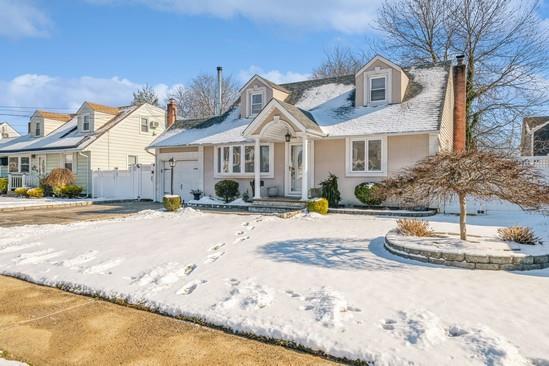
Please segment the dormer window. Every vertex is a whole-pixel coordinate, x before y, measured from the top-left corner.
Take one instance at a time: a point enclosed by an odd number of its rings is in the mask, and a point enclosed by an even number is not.
[[[88,115],[78,116],[79,123],[81,127],[81,130],[85,132],[90,130],[90,116]]]
[[[41,135],[40,122],[36,122],[35,127],[35,136],[39,136]]]
[[[263,93],[261,92],[255,92],[250,94],[250,116],[255,116],[260,113],[260,112],[263,107],[264,100],[263,99]]]
[[[370,79],[370,98],[371,102],[384,102],[387,100],[386,93],[386,76],[380,77],[374,77]]]

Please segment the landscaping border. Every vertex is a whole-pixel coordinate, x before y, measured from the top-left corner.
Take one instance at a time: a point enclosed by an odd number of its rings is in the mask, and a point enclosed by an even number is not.
[[[490,270],[523,271],[549,268],[549,255],[501,256],[470,254],[462,252],[453,252],[426,250],[414,248],[409,248],[405,246],[396,244],[389,239],[390,235],[396,232],[390,231],[385,237],[384,246],[389,252],[395,255],[409,259],[430,263],[465,269]]]
[[[374,209],[352,208],[329,208],[329,213],[340,214],[360,215],[379,216],[404,217],[425,217],[432,216],[436,215],[437,211],[436,209],[432,209],[419,211],[402,210],[380,209]]]

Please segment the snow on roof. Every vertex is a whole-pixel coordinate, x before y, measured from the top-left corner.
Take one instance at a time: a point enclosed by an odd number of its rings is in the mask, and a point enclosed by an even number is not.
[[[439,126],[449,70],[448,66],[413,67],[405,70],[410,77],[409,90],[415,90],[407,95],[402,103],[378,106],[354,107],[355,85],[328,78],[323,85],[321,80],[315,80],[313,86],[310,80],[302,83],[307,88],[301,92],[294,106],[308,112],[308,114],[327,136],[346,136],[376,134],[396,134],[437,131]],[[223,116],[207,119],[193,128],[172,128],[160,135],[150,147],[163,147],[185,145],[226,143],[248,141],[241,134],[253,120],[240,118],[238,104]],[[291,88],[295,88],[299,83],[293,83]],[[288,99],[293,99],[291,94]]]

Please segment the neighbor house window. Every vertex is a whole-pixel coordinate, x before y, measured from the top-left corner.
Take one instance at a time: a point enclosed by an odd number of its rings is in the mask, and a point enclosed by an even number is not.
[[[89,115],[85,115],[84,117],[83,115],[82,126],[82,130],[85,131],[89,131],[90,129],[90,117]]]
[[[41,134],[40,123],[38,122],[36,122],[35,127],[35,134],[36,136],[40,136]]]
[[[28,157],[21,157],[20,165],[21,173],[28,173],[30,170],[30,158]]]
[[[135,155],[128,155],[128,169],[130,169],[134,166],[137,165],[138,161],[138,157]]]
[[[349,157],[348,173],[352,174],[355,173],[382,173],[385,169],[384,165],[385,163],[384,148],[385,142],[383,138],[366,138],[362,139],[352,139],[348,145],[350,151],[348,155]]]
[[[370,101],[375,102],[381,102],[386,100],[386,77],[384,76],[382,77],[376,77],[370,78]]]
[[[254,116],[260,113],[260,112],[263,107],[263,93],[259,92],[261,93],[252,93],[250,96],[250,112],[251,116]]]
[[[147,118],[141,118],[141,132],[146,133],[149,131],[149,122]]]
[[[17,157],[9,157],[9,163],[8,161],[9,171],[11,173],[15,173],[19,172],[19,158]]]
[[[65,169],[67,169],[71,171],[73,170],[73,155],[71,154],[65,154],[65,161],[64,165]]]
[[[230,145],[230,146],[216,147],[216,174],[221,175],[240,175],[253,176],[255,172],[255,145]],[[262,144],[260,147],[260,173],[269,175],[272,174],[272,167],[273,163],[272,148],[270,144]]]

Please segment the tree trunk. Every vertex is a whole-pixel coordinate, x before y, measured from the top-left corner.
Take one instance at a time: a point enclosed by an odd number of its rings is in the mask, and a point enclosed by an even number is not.
[[[466,198],[465,194],[461,193],[457,196],[459,197],[460,215],[460,238],[463,240],[467,240],[466,231],[466,202],[465,198]]]

